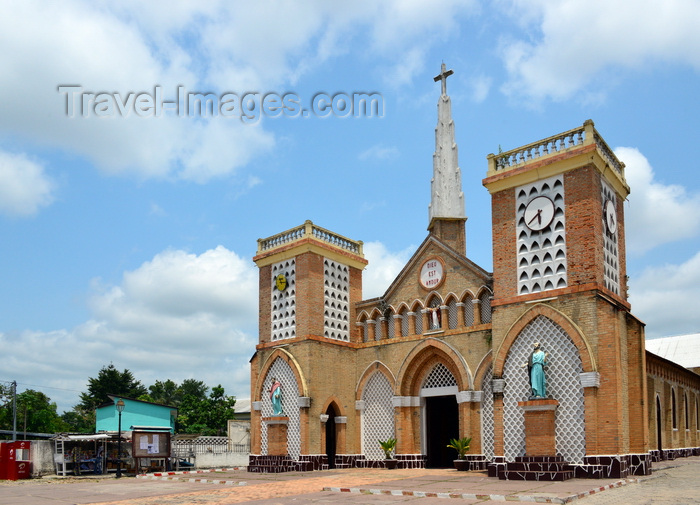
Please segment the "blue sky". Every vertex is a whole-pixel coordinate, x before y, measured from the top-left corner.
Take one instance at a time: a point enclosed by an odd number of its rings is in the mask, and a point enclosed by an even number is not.
[[[107,363],[130,370],[146,385],[169,378],[177,382],[192,377],[241,397],[249,397],[248,362],[257,340],[257,299],[256,240],[301,224],[306,219],[364,244],[370,265],[365,273],[364,297],[380,295],[426,235],[439,84],[432,82],[443,60],[455,73],[449,80],[467,211],[467,255],[484,268],[491,271],[490,199],[481,182],[487,170],[486,157],[574,128],[589,118],[626,165],[632,193],[625,205],[631,304],[652,338],[700,331],[700,182],[696,144],[699,130],[700,2],[688,0],[436,1],[283,2],[279,1],[223,2],[34,2],[2,2],[0,22],[0,251],[2,260],[0,295],[0,379],[45,392],[65,411],[75,405],[89,378]],[[126,113],[67,115],[65,85],[81,86],[82,93],[153,94],[158,86],[166,99],[174,99],[179,85],[191,93],[294,94],[306,105],[317,94],[379,93],[383,100],[383,117],[265,117],[246,123],[235,117],[209,117]]]

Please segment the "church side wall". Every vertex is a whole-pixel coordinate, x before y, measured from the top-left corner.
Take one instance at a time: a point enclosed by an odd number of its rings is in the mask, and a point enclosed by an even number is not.
[[[646,370],[648,410],[648,430],[651,435],[651,450],[657,459],[673,459],[679,456],[700,455],[700,426],[698,418],[700,411],[700,375],[646,351]],[[661,419],[657,419],[657,400],[661,407]],[[657,426],[661,426],[661,446],[659,446],[659,434]],[[673,399],[675,395],[675,409]]]

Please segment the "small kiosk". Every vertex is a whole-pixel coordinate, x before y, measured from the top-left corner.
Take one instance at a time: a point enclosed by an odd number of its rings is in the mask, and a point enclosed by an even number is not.
[[[122,461],[128,460],[128,454],[123,451],[121,455],[117,454],[118,437],[114,434],[71,434],[63,433],[54,437],[55,446],[54,455],[54,461],[57,475],[62,476],[74,475],[103,474],[109,471],[116,471],[117,461],[121,457]]]

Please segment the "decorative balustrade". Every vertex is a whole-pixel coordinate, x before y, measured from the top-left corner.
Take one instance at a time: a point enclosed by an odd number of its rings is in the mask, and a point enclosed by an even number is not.
[[[491,154],[488,156],[490,173],[505,171],[537,159],[561,153],[572,148],[595,143],[597,149],[601,155],[618,173],[623,174],[624,165],[617,158],[595,129],[592,120],[587,120],[582,126],[512,150],[495,155]]]
[[[346,250],[355,254],[362,255],[363,253],[361,241],[354,241],[337,234],[318,226],[307,220],[303,225],[294,228],[265,239],[258,239],[258,254],[302,239],[313,238]]]

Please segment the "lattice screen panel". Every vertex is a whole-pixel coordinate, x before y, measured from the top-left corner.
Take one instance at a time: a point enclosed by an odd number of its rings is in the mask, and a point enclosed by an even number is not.
[[[469,327],[474,325],[474,304],[472,298],[468,298],[465,300],[464,311],[465,326]]]
[[[287,434],[288,438],[288,455],[298,461],[301,447],[300,428],[300,419],[298,401],[298,387],[296,378],[289,364],[281,358],[276,358],[269,370],[263,383],[263,390],[261,394],[261,418],[273,416],[273,408],[269,393],[274,378],[280,381],[282,390],[282,407],[283,415],[289,417]],[[267,454],[267,425],[261,420],[261,451],[263,455]]]
[[[395,336],[395,318],[393,317],[393,313],[390,313],[388,318],[387,316],[387,323],[388,321],[387,328],[388,338],[394,338]]]
[[[378,317],[377,317],[375,321],[375,340],[381,340],[383,337],[382,318]]]
[[[517,190],[516,203],[516,240],[518,268],[518,294],[524,294],[538,292],[559,288],[567,286],[567,269],[565,235],[564,196],[563,176],[556,176],[521,187]],[[544,196],[553,201],[555,208],[553,221],[548,227],[540,231],[534,231],[526,226],[524,215],[528,202],[539,196]]]
[[[489,461],[492,461],[494,457],[494,409],[492,381],[493,377],[492,366],[488,370],[485,374],[481,387],[483,394],[481,405],[482,450],[482,452]]]
[[[295,285],[295,261],[292,257],[292,259],[271,265],[271,302],[272,306],[271,315],[271,337],[272,341],[296,337],[296,324]],[[279,291],[276,286],[276,278],[279,274],[283,274],[286,278],[287,286],[284,291]]]
[[[480,297],[480,309],[481,323],[487,323],[491,322],[492,309],[491,306],[491,296],[489,292],[484,292]]]
[[[454,298],[449,301],[448,306],[448,325],[449,329],[453,329],[457,328],[458,324],[458,309],[457,302]]]
[[[548,365],[545,371],[547,383],[547,394],[559,402],[555,419],[555,433],[557,452],[571,463],[582,463],[585,452],[585,426],[583,389],[578,375],[582,372],[582,364],[578,350],[563,329],[545,316],[538,316],[524,328],[509,351],[503,370],[505,385],[503,400],[504,406],[504,445],[506,460],[513,461],[515,457],[525,455],[524,419],[522,410],[517,406],[517,402],[527,400],[530,393],[530,389],[527,368],[522,367],[523,363],[527,363],[535,342],[540,342],[543,351],[548,353]]]
[[[405,311],[401,313],[401,336],[408,336],[410,333],[410,316],[408,315],[408,311]]]
[[[386,376],[379,372],[375,372],[368,380],[362,395],[365,406],[362,416],[363,444],[363,450],[365,457],[369,460],[383,460],[385,456],[379,442],[394,437],[394,408],[392,404],[393,388]]]
[[[418,335],[423,333],[423,316],[422,312],[420,308],[418,308],[414,314],[415,320],[416,334]]]
[[[454,386],[458,385],[454,376],[445,365],[441,363],[437,363],[426,377],[422,386],[423,389],[430,388],[438,388]]]
[[[349,341],[349,269],[347,266],[328,259],[324,259],[324,336],[328,338],[345,341]]]
[[[619,269],[618,240],[617,233],[611,234],[607,227],[603,222],[604,238],[604,282],[606,287],[616,294],[620,294]],[[606,201],[611,200],[617,209],[615,193],[608,184],[603,181],[602,188],[602,198],[603,206],[605,206]],[[603,207],[603,220],[605,220],[605,207]]]

